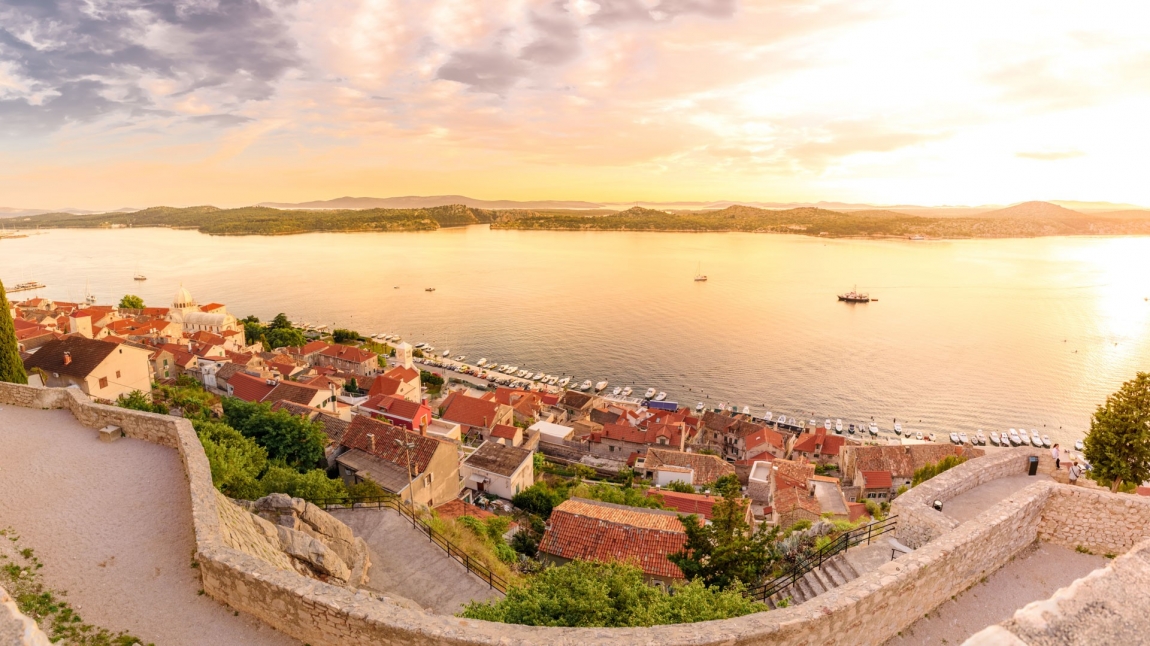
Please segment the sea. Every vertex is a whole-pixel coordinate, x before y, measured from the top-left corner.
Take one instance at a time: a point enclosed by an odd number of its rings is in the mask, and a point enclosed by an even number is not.
[[[7,286],[34,280],[47,284],[42,290],[9,295],[79,301],[89,292],[102,303],[116,303],[123,294],[139,294],[149,306],[166,306],[182,284],[201,303],[220,302],[239,318],[251,314],[266,320],[283,311],[294,321],[355,329],[362,334],[393,333],[475,361],[482,358],[550,374],[632,386],[638,394],[652,386],[683,406],[726,404],[806,420],[876,423],[888,432],[896,420],[913,433],[1034,429],[1066,444],[1085,435],[1093,412],[1121,383],[1150,368],[1150,237],[1063,237],[935,241],[836,239],[774,234],[532,231],[491,230],[483,225],[419,233],[320,233],[286,236],[215,237],[188,230],[152,229],[53,230],[0,241],[0,277]],[[835,295],[855,289],[876,299],[866,304],[841,303]]]

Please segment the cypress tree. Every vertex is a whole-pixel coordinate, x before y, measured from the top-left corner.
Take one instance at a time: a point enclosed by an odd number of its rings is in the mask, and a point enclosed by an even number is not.
[[[1138,372],[1135,378],[1122,384],[1118,391],[1107,397],[1105,404],[1098,407],[1093,417],[1090,430],[1085,439],[1084,456],[1092,466],[1092,475],[1096,480],[1111,481],[1112,491],[1118,491],[1124,482],[1140,484],[1150,477],[1150,373]]]
[[[27,384],[27,375],[22,361],[19,354],[13,321],[10,315],[9,304],[2,282],[0,282],[0,381],[21,384]]]

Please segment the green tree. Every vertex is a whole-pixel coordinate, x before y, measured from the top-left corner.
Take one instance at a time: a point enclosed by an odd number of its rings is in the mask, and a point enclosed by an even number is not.
[[[575,487],[571,492],[570,496],[596,500],[621,505],[657,509],[663,509],[663,499],[661,495],[647,496],[644,489],[627,486],[616,486],[606,483],[597,483],[591,484],[584,482]]]
[[[273,326],[265,331],[264,336],[264,343],[271,349],[283,347],[301,347],[308,342],[300,330],[293,328],[282,328]]]
[[[0,381],[21,384],[27,384],[27,374],[23,362],[20,357],[13,321],[11,317],[10,308],[2,282],[0,282]]]
[[[293,324],[284,313],[281,312],[275,316],[273,320],[269,325],[269,329],[289,329],[293,328]]]
[[[699,579],[709,586],[716,586],[725,589],[735,585],[751,585],[759,581],[779,556],[774,546],[778,528],[767,531],[765,525],[757,532],[752,530],[745,518],[748,501],[741,497],[738,480],[724,477],[716,481],[714,489],[722,498],[713,506],[711,522],[703,525],[696,515],[679,516],[688,537],[682,551],[669,555],[668,559],[679,567],[687,579]]]
[[[119,303],[118,307],[122,309],[144,309],[145,305],[143,299],[139,296],[127,294],[129,295],[124,295]]]
[[[545,481],[540,481],[516,494],[512,499],[512,503],[517,507],[527,512],[538,516],[545,520],[549,518],[554,507],[560,504],[569,497],[567,486],[553,487]]]
[[[244,436],[228,425],[217,421],[194,420],[193,424],[209,462],[214,486],[227,496],[240,499],[255,499],[264,495],[265,486],[258,481],[268,464],[267,451],[253,440]]]
[[[336,343],[345,343],[349,341],[357,342],[363,340],[363,337],[358,332],[351,330],[339,328],[333,330],[333,341]]]
[[[686,493],[697,493],[695,487],[680,480],[673,480],[663,487],[666,489],[675,492]]]
[[[697,581],[676,585],[670,593],[646,582],[642,570],[628,563],[596,563],[574,561],[562,566],[549,568],[517,585],[513,585],[504,598],[487,602],[471,602],[459,615],[468,618],[524,625],[566,627],[629,627],[692,622],[735,617],[766,610],[765,605],[748,600],[739,590],[720,590]]]
[[[121,395],[117,400],[116,405],[125,408],[147,412],[161,413],[166,414],[169,410],[161,404],[153,403],[146,394],[138,390],[136,390],[126,395]]]
[[[1107,397],[1105,404],[1098,407],[1093,416],[1090,430],[1085,439],[1084,455],[1092,467],[1092,477],[1101,482],[1111,482],[1111,490],[1117,492],[1124,482],[1138,484],[1150,477],[1150,373],[1138,372],[1134,379],[1124,383],[1118,391]]]
[[[302,472],[281,464],[272,464],[260,479],[262,494],[281,493],[308,500],[345,500],[347,496],[347,489],[342,480],[329,478],[321,469],[313,469]]]
[[[285,410],[272,411],[269,404],[247,402],[234,398],[224,398],[223,403],[224,413],[228,424],[245,436],[251,438],[266,449],[271,460],[281,462],[302,472],[315,468],[323,457],[327,439],[320,424],[292,414]]]
[[[257,317],[250,315],[242,320],[244,327],[246,345],[252,345],[258,342],[263,342],[265,339],[265,330]]]

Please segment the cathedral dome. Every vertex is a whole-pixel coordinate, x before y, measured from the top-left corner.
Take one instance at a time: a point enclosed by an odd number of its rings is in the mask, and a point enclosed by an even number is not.
[[[181,285],[181,286],[174,298],[172,305],[173,309],[185,309],[194,308],[196,304],[189,291]]]

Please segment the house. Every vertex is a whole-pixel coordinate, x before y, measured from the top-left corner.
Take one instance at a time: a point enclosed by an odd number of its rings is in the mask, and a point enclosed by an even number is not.
[[[523,431],[519,427],[499,424],[495,426],[492,430],[489,441],[515,447],[521,446],[523,442]]]
[[[393,424],[415,431],[425,431],[432,422],[432,412],[430,407],[420,402],[412,402],[393,395],[383,396],[378,395],[369,397],[366,401],[359,405],[360,410],[367,412],[373,417],[386,419]]]
[[[397,365],[388,370],[373,382],[369,391],[369,395],[383,394],[396,396],[414,402],[422,401],[420,371],[414,367],[411,346],[405,342],[396,347],[396,357]]]
[[[487,441],[465,458],[460,465],[460,474],[464,486],[480,494],[492,494],[508,500],[534,483],[534,466],[533,453],[525,449],[491,441]]]
[[[54,387],[76,387],[92,398],[113,401],[134,391],[150,393],[151,383],[149,359],[150,351],[136,346],[86,338],[79,336],[67,336],[45,343],[24,361],[26,370],[39,369],[46,375],[45,386]]]
[[[248,402],[261,402],[278,384],[277,380],[257,377],[244,372],[236,372],[228,381],[226,385],[226,394]]]
[[[455,498],[459,495],[460,471],[458,452],[453,443],[415,432],[361,415],[354,417],[343,435],[335,459],[340,477],[350,486],[368,478],[387,491],[401,496],[404,500],[413,499],[417,506],[431,507]]]
[[[828,464],[840,465],[841,448],[848,443],[843,436],[831,433],[825,428],[820,427],[815,429],[813,433],[803,433],[796,438],[792,448],[792,457],[801,457],[822,464]]]
[[[544,407],[539,393],[516,389],[500,387],[489,397],[500,404],[512,407],[514,421],[526,425],[534,424],[539,418],[539,413]]]
[[[641,568],[648,581],[665,585],[684,579],[680,569],[666,557],[682,550],[687,538],[677,512],[631,507],[573,497],[553,509],[538,548],[539,559],[559,565],[578,559],[599,562],[630,562]]]
[[[608,423],[604,425],[602,431],[590,435],[590,448],[597,455],[619,459],[634,452],[646,452],[649,446],[667,447],[681,451],[685,448],[686,438],[685,424],[680,422],[672,424],[651,423],[644,428],[638,428],[623,424]]]
[[[840,469],[846,482],[854,482],[857,476],[857,471],[887,471],[891,473],[892,485],[896,490],[902,485],[910,486],[915,471],[929,464],[934,464],[949,456],[960,456],[969,459],[979,457],[986,453],[983,449],[942,444],[929,443],[923,444],[877,446],[857,446],[847,445],[842,448]]]
[[[331,344],[309,357],[309,364],[315,366],[331,366],[341,371],[359,375],[365,375],[373,373],[379,369],[378,355],[373,352],[352,346],[337,344]]]
[[[592,395],[574,390],[567,390],[560,399],[558,404],[568,415],[568,419],[575,419],[585,417],[593,407],[597,398]]]
[[[571,441],[574,435],[574,428],[544,421],[539,421],[528,428],[529,432],[538,433],[540,437],[540,442],[546,443],[561,444],[566,441]]]
[[[460,424],[464,435],[476,435],[485,440],[489,438],[492,430],[497,425],[513,425],[513,413],[511,407],[492,401],[469,396],[460,390],[450,393],[441,405],[441,419]]]
[[[895,493],[891,471],[870,471],[856,470],[856,476],[854,480],[854,485],[860,488],[859,500],[869,499],[878,502],[889,501]]]
[[[790,527],[799,521],[806,520],[813,523],[819,520],[821,513],[821,508],[818,501],[813,494],[804,488],[789,488],[779,491],[774,500],[772,506],[771,523],[783,528]]]
[[[656,485],[664,485],[675,479],[697,487],[711,484],[721,476],[735,474],[735,468],[730,464],[714,455],[669,450],[652,447],[635,461],[635,470],[644,474],[644,478],[653,479]]]
[[[260,401],[266,402],[287,401],[313,408],[328,408],[332,414],[339,414],[336,396],[334,390],[317,388],[306,384],[284,381],[279,381]]]
[[[712,520],[714,506],[721,501],[721,497],[704,494],[678,492],[664,489],[650,488],[646,493],[647,497],[660,496],[664,506],[681,514],[696,514],[708,522]],[[755,524],[749,497],[742,500],[744,511],[744,520],[753,528]]]

